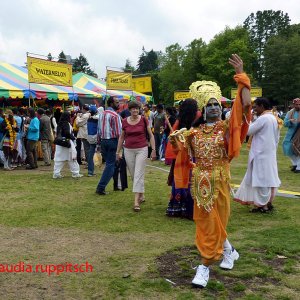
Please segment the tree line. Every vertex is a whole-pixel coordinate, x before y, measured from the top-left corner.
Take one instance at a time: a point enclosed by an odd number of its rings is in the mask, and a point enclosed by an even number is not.
[[[228,66],[228,59],[232,53],[238,53],[243,59],[245,66],[245,70],[249,75],[253,86],[262,87],[264,97],[268,98],[278,105],[287,105],[288,101],[300,95],[300,24],[291,25],[289,15],[280,11],[266,10],[252,13],[247,17],[242,26],[237,26],[232,29],[228,27],[216,35],[209,43],[205,43],[201,37],[190,42],[185,48],[177,43],[167,46],[164,52],[151,50],[147,51],[143,48],[136,67],[132,66],[131,62],[127,59],[124,67],[124,71],[132,71],[134,75],[147,74],[152,75],[153,94],[155,101],[167,104],[173,103],[173,94],[175,90],[187,90],[192,82],[198,80],[214,80],[220,85],[224,97],[230,98],[230,91],[235,85],[233,78],[233,71]]]

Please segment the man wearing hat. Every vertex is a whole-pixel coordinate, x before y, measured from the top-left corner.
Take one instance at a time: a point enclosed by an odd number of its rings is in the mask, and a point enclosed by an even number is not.
[[[90,116],[87,122],[87,140],[89,144],[89,152],[87,160],[88,164],[88,177],[94,176],[95,175],[94,170],[94,163],[93,159],[95,152],[97,144],[97,133],[98,121],[99,117],[97,107],[93,105],[89,107]]]
[[[299,130],[300,118],[300,98],[296,98],[293,100],[293,104],[294,108],[289,111],[286,115],[286,116],[284,120],[284,126],[289,128],[288,129],[286,135],[283,142],[283,149],[284,155],[288,156],[291,159],[292,163],[291,171],[295,172],[296,173],[300,173],[300,156],[293,151],[293,146],[292,139],[297,130]]]

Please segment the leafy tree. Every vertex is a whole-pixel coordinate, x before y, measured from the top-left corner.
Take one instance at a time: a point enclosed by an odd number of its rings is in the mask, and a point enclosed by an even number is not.
[[[265,67],[266,75],[263,81],[263,91],[265,96],[274,100],[282,105],[287,105],[288,100],[290,100],[300,95],[300,35],[297,30],[287,36],[283,34],[270,38],[265,48]],[[295,27],[290,30],[294,31]]]
[[[62,50],[58,57],[58,59],[59,57],[58,62],[66,63],[67,62],[66,57],[63,51]]]
[[[206,45],[204,41],[200,38],[201,39],[196,39],[192,41],[189,45],[184,48],[185,52],[182,64],[183,70],[183,76],[184,84],[187,90],[190,85],[190,84],[198,79],[198,73],[203,73],[204,67],[202,61],[205,50]]]
[[[124,72],[132,72],[132,74],[135,70],[134,66],[132,66],[131,61],[128,59],[127,58],[125,65],[125,67],[123,69]]]
[[[249,31],[251,47],[254,49],[257,55],[256,76],[257,79],[260,83],[265,74],[264,52],[265,46],[269,39],[271,37],[281,32],[287,32],[290,21],[288,14],[285,14],[281,11],[265,10],[263,11],[257,11],[256,14],[251,13],[244,22],[244,27]]]
[[[160,96],[161,102],[168,104],[173,104],[174,98],[174,90],[181,90],[187,88],[184,82],[183,70],[182,66],[185,53],[184,49],[177,43],[172,45],[171,45],[166,48],[166,53],[162,55],[161,60],[161,67],[160,71],[158,75],[160,82],[160,89],[161,91]]]
[[[253,60],[255,60],[255,55],[250,46],[248,33],[242,26],[238,26],[233,29],[226,27],[225,30],[214,37],[207,46],[203,55],[202,61],[203,67],[203,71],[199,70],[198,76],[199,80],[212,80],[217,82],[220,86],[224,96],[230,98],[230,94],[231,88],[236,86],[233,80],[234,70],[228,65],[228,59],[233,53],[237,53],[243,60],[245,66],[245,70],[251,77]]]
[[[143,52],[139,58],[138,62],[137,73],[138,74],[145,74],[151,71],[157,70],[158,68],[158,57],[157,53],[153,51],[153,48],[150,52],[146,52],[143,46]]]
[[[161,53],[162,52],[157,52],[152,49],[151,51],[147,52],[143,46],[142,53],[138,60],[137,69],[133,71],[133,74],[137,75],[142,74],[147,74],[151,76],[152,82],[152,95],[154,98],[156,102],[159,97],[159,84],[160,82],[158,77],[159,67],[159,61]]]
[[[47,60],[52,61],[53,58],[50,52],[47,56]]]
[[[89,65],[88,61],[84,55],[80,53],[79,57],[75,59],[75,60],[73,64],[72,69],[73,73],[83,72],[84,73],[94,77],[98,78],[98,75],[93,71],[92,71],[90,66]]]

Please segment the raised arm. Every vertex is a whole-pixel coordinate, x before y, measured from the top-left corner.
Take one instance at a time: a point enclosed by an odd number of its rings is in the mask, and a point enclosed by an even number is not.
[[[236,74],[234,77],[234,79],[238,85],[238,89],[236,98],[231,112],[229,125],[228,138],[228,154],[230,161],[233,157],[237,157],[239,154],[241,146],[247,134],[248,129],[251,117],[251,101],[250,90],[251,86],[249,77],[244,73],[243,66],[243,61],[237,54],[233,54],[229,59],[229,63],[234,67]]]
[[[241,99],[244,113],[248,113],[251,106],[251,95],[249,87],[243,87],[241,93]],[[229,58],[229,63],[234,67],[236,74],[236,75],[244,73],[243,66],[243,62],[241,58],[236,54],[232,54],[232,56],[233,57]]]

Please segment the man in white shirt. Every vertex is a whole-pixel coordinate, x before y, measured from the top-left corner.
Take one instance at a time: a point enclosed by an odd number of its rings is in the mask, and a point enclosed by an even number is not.
[[[258,117],[254,122],[252,122],[249,128],[248,134],[252,139],[248,162],[248,165],[246,173],[241,185],[235,195],[234,200],[244,204],[252,204],[256,207],[250,211],[254,212],[260,212],[264,213],[273,209],[272,202],[275,196],[277,189],[280,185],[280,180],[278,176],[277,159],[276,153],[279,140],[279,122],[270,109],[271,107],[268,99],[262,98],[257,98],[254,102],[253,109]]]

